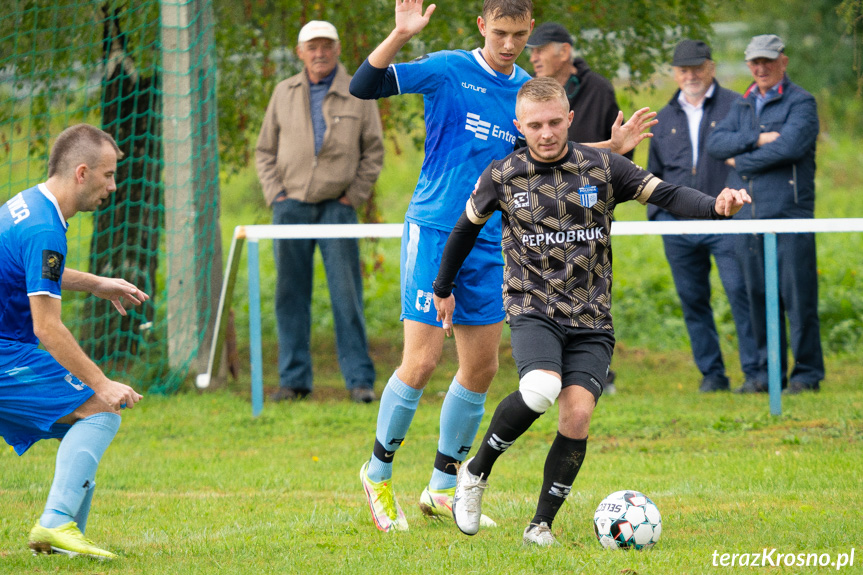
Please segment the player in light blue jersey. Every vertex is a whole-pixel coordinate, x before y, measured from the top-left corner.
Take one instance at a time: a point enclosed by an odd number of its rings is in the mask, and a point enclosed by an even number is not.
[[[485,39],[484,46],[471,51],[441,51],[404,64],[391,64],[399,50],[427,25],[436,5],[429,5],[424,14],[421,0],[396,0],[394,31],[369,55],[352,80],[350,93],[361,98],[378,98],[407,93],[422,93],[424,98],[426,131],[425,154],[421,174],[406,215],[401,250],[402,319],[404,324],[404,348],[402,362],[388,381],[381,398],[373,454],[359,472],[376,527],[383,531],[406,530],[409,526],[393,492],[392,465],[395,452],[403,442],[424,389],[441,356],[445,336],[433,305],[433,283],[446,239],[464,209],[473,186],[487,164],[512,152],[516,143],[515,104],[517,92],[530,76],[514,63],[524,48],[533,27],[531,0],[485,0],[482,15],[477,18],[478,29]],[[439,444],[430,481],[420,498],[420,508],[427,516],[449,519],[458,466],[470,450],[483,414],[486,393],[498,368],[498,350],[504,315],[502,297],[503,268],[499,214],[494,216],[482,233],[455,281],[459,307],[453,320],[459,366],[441,408]],[[620,130],[622,113],[615,125],[615,146],[635,146],[645,135],[641,134],[652,116],[641,110]],[[488,517],[482,517],[484,527],[495,524]],[[619,151],[607,141],[601,145]]]
[[[116,189],[114,175],[120,151],[112,137],[91,125],[79,124],[61,132],[51,150],[47,182],[19,193],[0,207],[0,435],[21,455],[38,439],[61,438],[56,460],[55,475],[42,516],[30,532],[29,545],[34,553],[58,553],[110,559],[115,556],[84,537],[99,461],[119,428],[121,408],[131,408],[143,397],[127,385],[108,379],[97,365],[87,357],[61,319],[61,282],[63,290],[84,291],[113,302],[119,313],[126,315],[123,301],[139,305],[150,297],[125,280],[97,276],[65,268],[67,220],[79,211],[92,211]]]

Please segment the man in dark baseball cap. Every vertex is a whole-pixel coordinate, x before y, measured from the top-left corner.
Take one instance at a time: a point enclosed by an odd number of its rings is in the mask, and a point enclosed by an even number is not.
[[[534,48],[548,44],[553,42],[558,43],[566,43],[572,45],[572,37],[564,26],[560,24],[552,22],[546,22],[536,27],[528,40],[527,45],[528,48]]]

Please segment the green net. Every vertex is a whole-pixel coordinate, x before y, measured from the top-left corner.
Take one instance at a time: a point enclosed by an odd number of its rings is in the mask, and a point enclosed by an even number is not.
[[[93,214],[80,214],[69,221],[67,266],[99,275],[128,279],[153,297],[124,318],[107,302],[85,294],[64,293],[63,318],[87,352],[107,374],[139,388],[162,393],[175,392],[192,370],[204,370],[214,319],[212,311],[221,286],[222,259],[218,223],[219,203],[215,66],[212,10],[208,1],[126,1],[6,0],[0,10],[0,203],[46,179],[48,152],[55,136],[69,125],[87,121],[113,135],[124,154],[117,168],[117,192]]]

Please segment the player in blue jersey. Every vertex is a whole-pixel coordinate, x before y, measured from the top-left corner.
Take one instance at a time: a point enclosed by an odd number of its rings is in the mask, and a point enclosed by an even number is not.
[[[99,461],[120,426],[120,409],[132,407],[143,397],[129,386],[109,379],[85,353],[61,320],[61,290],[85,291],[112,302],[121,315],[126,315],[124,302],[139,305],[150,297],[126,280],[102,277],[65,268],[67,220],[80,211],[94,211],[116,188],[114,176],[120,151],[112,137],[91,125],[79,124],[61,132],[50,152],[47,181],[14,196],[0,208],[0,435],[21,455],[39,439],[60,438],[54,478],[42,516],[30,532],[29,545],[34,553],[58,553],[108,559],[116,557],[84,537]]]
[[[517,132],[514,126],[516,93],[530,76],[514,62],[524,48],[533,27],[531,0],[486,0],[476,23],[486,43],[473,51],[441,51],[410,62],[390,65],[399,50],[426,26],[436,5],[429,5],[424,14],[421,0],[396,0],[394,31],[369,55],[352,80],[350,93],[361,98],[379,98],[397,94],[421,93],[424,97],[426,131],[425,156],[419,180],[406,215],[401,252],[402,319],[404,324],[404,348],[402,362],[391,377],[382,394],[373,453],[359,473],[376,526],[383,531],[408,529],[404,513],[395,499],[392,483],[393,456],[404,440],[423,391],[440,359],[445,336],[433,305],[433,283],[445,241],[464,208],[472,184],[490,161],[507,156],[515,147]],[[454,318],[459,367],[442,405],[438,449],[430,481],[420,497],[420,508],[426,516],[449,519],[458,466],[470,450],[484,412],[485,395],[498,368],[498,350],[504,315],[502,302],[503,264],[500,247],[500,218],[498,214],[486,226],[455,281],[460,302],[464,302]],[[646,110],[640,110],[621,131],[622,113],[616,122],[617,145],[634,147],[645,136],[642,129],[653,125]],[[482,517],[484,527],[495,524],[488,517]]]

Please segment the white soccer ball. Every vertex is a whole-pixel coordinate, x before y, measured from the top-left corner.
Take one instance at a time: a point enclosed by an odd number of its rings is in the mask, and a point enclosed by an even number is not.
[[[634,549],[638,550],[651,547],[659,540],[662,528],[661,516],[657,507],[648,497],[637,491],[625,490],[613,493],[605,498],[597,507],[594,517],[594,528],[597,538],[602,546],[608,549]]]

